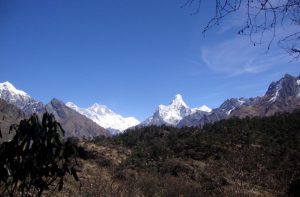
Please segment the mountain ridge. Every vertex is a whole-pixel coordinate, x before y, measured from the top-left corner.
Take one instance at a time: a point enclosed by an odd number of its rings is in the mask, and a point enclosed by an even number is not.
[[[86,109],[78,107],[76,104],[69,102],[65,104],[61,102],[62,111],[71,109],[86,118],[99,125],[110,131],[110,134],[116,134],[124,131],[129,128],[136,127],[143,127],[153,125],[167,125],[180,127],[189,126],[203,126],[204,124],[211,123],[236,116],[242,118],[249,116],[270,116],[278,112],[291,112],[300,107],[300,76],[295,77],[286,73],[282,78],[277,81],[273,81],[269,86],[264,95],[253,98],[233,98],[225,100],[218,108],[211,109],[205,105],[197,108],[190,108],[185,102],[180,94],[175,95],[174,99],[167,105],[158,105],[158,107],[153,114],[140,123],[135,117],[124,117],[114,112],[106,106],[96,103]],[[47,106],[29,96],[26,92],[16,89],[10,82],[0,83],[0,99],[4,99],[7,102],[16,106],[27,114],[38,113],[40,114],[46,111]]]
[[[34,99],[29,95],[25,92],[21,90],[16,89],[10,82],[6,81],[7,82],[0,83],[0,98],[6,101],[11,104],[15,105],[26,113],[29,114],[36,113],[40,113],[45,112],[43,103]]]
[[[74,110],[68,107],[61,101],[55,98],[50,101],[46,106],[41,102],[36,100],[29,95],[25,92],[14,87],[11,83],[6,81],[6,82],[0,84],[0,99],[8,103],[2,106],[4,106],[12,111],[17,111],[8,105],[12,105],[26,115],[22,116],[24,118],[28,117],[34,113],[38,114],[41,117],[43,113],[48,112],[54,114],[55,118],[59,121],[66,132],[66,137],[90,138],[89,139],[99,136],[106,136],[110,135],[105,129],[93,122],[93,121],[78,113]],[[16,120],[21,120],[16,118],[15,118],[10,121],[5,121],[6,125],[17,123]],[[10,114],[10,111],[6,110],[6,116]],[[4,129],[7,130],[7,125]]]
[[[116,134],[122,132],[128,128],[138,125],[141,122],[136,119],[137,118],[131,117],[124,117],[114,112],[110,109],[107,106],[96,103],[89,107],[85,109],[86,108],[81,108],[79,107],[75,104],[71,102],[67,102],[66,105],[71,108],[75,110],[79,113],[90,119],[99,125],[108,130],[113,134]]]
[[[248,116],[251,117],[257,116],[262,117],[267,116],[271,116],[279,112],[292,112],[297,109],[300,109],[300,76],[295,77],[286,73],[282,78],[277,81],[271,82],[265,94],[262,96],[247,99],[242,97],[238,99],[237,98],[233,98],[225,100],[218,108],[213,109],[211,113],[202,115],[195,116],[198,114],[188,116],[179,122],[177,126],[181,127],[186,126],[202,126],[208,123],[213,123],[217,121],[234,117],[244,118]]]

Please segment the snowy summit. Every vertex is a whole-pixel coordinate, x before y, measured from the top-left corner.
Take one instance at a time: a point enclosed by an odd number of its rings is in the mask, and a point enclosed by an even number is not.
[[[99,125],[104,128],[108,130],[113,134],[115,134],[123,131],[127,129],[128,128],[138,125],[140,123],[136,118],[132,117],[124,117],[118,114],[117,114],[110,109],[104,105],[99,105],[101,104],[96,103],[90,107],[86,108],[81,108],[71,102],[67,102],[66,105],[71,108],[75,110],[81,114],[92,120]]]
[[[6,81],[7,82],[0,83],[0,98],[6,101],[11,104],[15,105],[16,106],[25,112],[29,114],[33,113],[37,113],[43,111],[44,109],[44,105],[40,102],[35,100],[29,95],[25,92],[14,87],[10,82]]]
[[[181,95],[177,94],[174,99],[170,102],[170,104],[166,106],[164,105],[159,105],[158,109],[154,112],[154,114],[141,123],[140,126],[157,125],[165,125],[163,124],[175,126],[179,123],[180,119],[181,120],[185,117],[194,113],[201,111],[207,112],[211,112],[211,109],[205,105],[201,107],[197,108],[190,108],[184,101]]]
[[[1,93],[5,91],[7,91],[11,93],[11,94],[23,96],[29,97],[28,94],[21,90],[16,89],[10,82],[6,81],[7,82],[0,83],[0,91]]]

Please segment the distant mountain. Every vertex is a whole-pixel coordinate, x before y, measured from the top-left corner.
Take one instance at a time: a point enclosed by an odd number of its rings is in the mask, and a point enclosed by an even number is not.
[[[247,116],[251,117],[255,116],[259,116],[261,117],[274,115],[275,113],[282,112],[292,112],[300,108],[300,77],[294,77],[287,74],[278,81],[271,83],[267,91],[264,96],[260,97],[253,98],[247,99],[243,98],[237,99],[236,98],[228,99],[217,108],[213,109],[209,114],[198,112],[185,117],[178,123],[177,127],[190,126],[203,126],[204,124],[211,123],[224,119],[236,116],[242,118]]]
[[[207,114],[211,112],[211,109],[206,106],[204,106],[197,108],[189,108],[183,100],[182,96],[179,94],[177,94],[172,102],[168,105],[167,106],[163,105],[159,105],[158,109],[154,112],[155,113],[139,125],[139,126],[160,125],[170,125],[175,126],[184,118],[192,114]]]
[[[188,126],[199,126],[208,123],[216,122],[217,121],[228,118],[232,111],[240,107],[240,106],[248,104],[250,101],[249,99],[239,98],[241,99],[232,98],[228,99],[221,104],[220,107],[214,109],[209,112],[211,113],[204,113],[200,111],[192,114],[183,118],[178,124],[177,126],[179,127]]]
[[[60,122],[65,131],[66,131],[65,136],[68,137],[74,137],[91,139],[97,136],[105,136],[109,135],[107,131],[91,120],[65,105],[62,101],[60,101],[57,99],[52,99],[46,106],[46,111],[53,114],[58,122]]]
[[[6,141],[12,139],[14,133],[10,133],[9,130],[10,126],[13,124],[17,124],[23,119],[26,117],[26,114],[21,110],[15,106],[9,103],[2,99],[0,99],[0,128],[2,136],[2,138],[0,138],[0,142]]]
[[[130,127],[136,126],[140,123],[136,118],[132,117],[124,117],[118,114],[117,114],[108,108],[104,105],[97,104],[97,103],[86,109],[78,107],[78,106],[71,102],[67,102],[66,105],[71,108],[75,110],[81,114],[92,120],[99,125],[108,130],[113,134],[115,134],[123,131]]]
[[[255,98],[253,102],[249,105],[243,105],[238,109],[233,111],[229,116],[237,116],[242,118],[248,116],[252,117],[255,116],[269,116],[273,115],[278,112],[292,112],[296,109],[300,109],[300,76],[296,77],[286,74],[286,75],[279,80],[280,81],[272,82],[269,87],[264,96]]]
[[[180,127],[189,126],[199,126],[235,116],[242,118],[249,116],[251,117],[256,116],[270,116],[278,112],[292,112],[297,109],[300,109],[300,76],[296,77],[287,74],[279,80],[271,83],[264,96],[247,99],[245,98],[234,98],[228,99],[222,103],[219,107],[212,110],[205,105],[198,108],[190,108],[184,101],[180,94],[176,95],[169,105],[159,105],[158,109],[151,116],[141,123],[133,117],[124,117],[114,112],[103,105],[95,104],[85,110],[70,102],[66,104],[54,98],[46,107],[40,102],[35,100],[23,91],[17,89],[9,82],[0,83],[0,99],[3,99],[2,104],[2,111],[7,109],[7,113],[16,113],[16,117],[12,117],[11,120],[18,120],[20,112],[18,112],[14,109],[8,103],[13,105],[22,110],[25,114],[29,115],[33,113],[41,114],[47,111],[54,114],[57,119],[62,125],[67,132],[67,136],[83,137],[92,138],[98,135],[109,135],[108,130],[112,135],[123,131],[131,127],[142,127],[152,125],[168,125]],[[1,124],[5,125],[3,120]],[[9,120],[8,122],[14,122]]]
[[[0,98],[8,102],[8,103],[12,104],[16,106],[28,114],[36,113],[40,113],[45,112],[45,109],[43,103],[36,100],[35,100],[26,93],[23,91],[16,89],[12,84],[8,82],[3,82],[5,83],[0,83]]]

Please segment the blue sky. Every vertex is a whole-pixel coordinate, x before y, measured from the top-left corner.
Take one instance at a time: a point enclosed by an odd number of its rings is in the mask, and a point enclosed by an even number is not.
[[[270,51],[266,54],[266,45],[255,47],[250,46],[248,37],[236,35],[240,25],[243,21],[241,17],[237,15],[228,17],[221,25],[210,30],[204,38],[201,32],[213,12],[213,4],[204,4],[197,15],[190,16],[196,7],[181,7],[185,0],[144,1],[138,0],[100,0],[79,1],[75,0],[27,1],[1,0],[0,5],[0,81],[9,81],[35,98],[47,104],[54,96],[66,102],[71,101],[82,107],[87,107],[96,102],[106,105],[116,112],[126,116],[134,116],[141,120],[152,114],[159,104],[167,104],[178,93],[182,94],[187,104],[193,108],[205,104],[211,107],[218,107],[226,98],[237,97],[251,97],[264,94],[271,81],[277,80],[286,73],[296,75],[300,74],[299,62],[294,61],[273,43]],[[289,26],[281,31],[293,30]]]

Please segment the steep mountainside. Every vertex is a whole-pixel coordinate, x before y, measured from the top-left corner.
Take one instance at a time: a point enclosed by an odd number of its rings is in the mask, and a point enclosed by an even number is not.
[[[139,125],[139,126],[160,125],[169,125],[176,126],[183,118],[188,116],[192,114],[209,114],[212,110],[206,106],[204,106],[197,108],[191,109],[193,108],[189,108],[183,100],[182,96],[179,94],[177,95],[176,95],[174,100],[168,105],[167,106],[163,105],[159,105],[158,109],[154,112],[155,113]]]
[[[271,83],[267,91],[264,96],[260,97],[253,98],[247,99],[243,98],[237,99],[236,98],[228,99],[217,108],[213,109],[210,114],[195,113],[185,117],[178,123],[177,127],[190,126],[202,126],[207,123],[212,123],[220,120],[225,119],[236,116],[242,118],[249,116],[250,117],[259,116],[263,117],[273,115],[278,112],[292,112],[297,109],[300,109],[300,77],[294,77],[287,74],[278,81]]]
[[[292,112],[296,109],[300,109],[300,76],[296,77],[287,74],[278,81],[271,83],[269,87],[264,96],[258,97],[249,105],[243,105],[238,109],[233,111],[229,116],[237,116],[242,118],[248,116],[252,117],[255,116],[269,116],[273,115],[278,112]]]
[[[6,101],[11,104],[15,105],[26,113],[29,114],[36,113],[40,113],[45,112],[45,109],[43,103],[40,102],[35,100],[26,93],[23,91],[16,89],[12,84],[8,82],[3,82],[5,83],[0,83],[0,98]]]
[[[140,122],[136,119],[133,117],[124,117],[118,114],[117,114],[108,108],[104,105],[95,104],[90,107],[86,109],[78,107],[78,106],[71,102],[67,102],[66,105],[71,108],[75,110],[79,113],[94,121],[96,123],[102,127],[108,130],[113,134],[122,132],[128,128],[138,125]]]
[[[101,127],[91,120],[72,109],[68,107],[62,102],[56,99],[52,99],[46,106],[46,111],[53,114],[58,122],[60,122],[62,126],[66,132],[65,136],[68,137],[88,138],[87,139],[93,138],[97,136],[105,136],[109,135],[107,131],[103,128]]]
[[[221,104],[218,108],[212,110],[211,113],[207,113],[197,112],[188,116],[184,117],[178,124],[177,126],[179,127],[188,126],[199,126],[203,125],[207,123],[212,123],[223,119],[227,119],[231,113],[233,111],[239,108],[240,106],[245,105],[249,105],[250,102],[251,104],[251,100],[242,98],[237,99],[235,98],[230,98],[232,99],[228,99]]]
[[[15,106],[9,103],[2,99],[0,99],[0,128],[2,136],[2,138],[0,138],[0,142],[6,141],[11,139],[13,137],[14,133],[10,133],[9,131],[9,127],[13,124],[15,124],[20,123],[18,122],[26,117],[26,116],[24,112]]]

